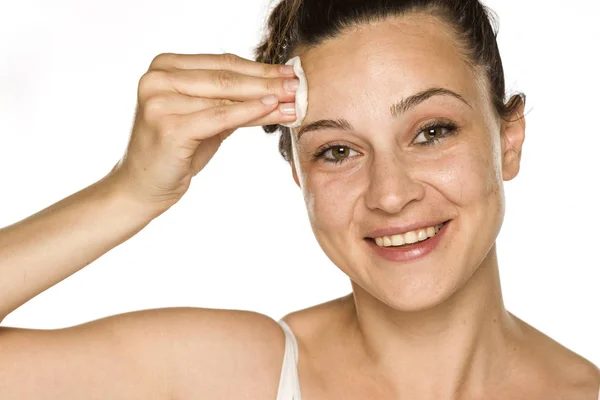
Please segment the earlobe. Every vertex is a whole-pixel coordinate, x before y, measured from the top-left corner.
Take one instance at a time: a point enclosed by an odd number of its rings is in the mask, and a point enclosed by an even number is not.
[[[520,169],[522,149],[525,137],[525,128],[526,126],[524,114],[524,100],[519,96],[519,106],[515,109],[514,113],[509,116],[508,120],[503,121],[502,126],[501,138],[502,142],[502,158],[503,180],[508,181],[516,177]]]
[[[517,175],[520,170],[520,165],[521,157],[520,152],[514,149],[510,148],[504,153],[503,166],[503,180],[508,181],[514,179]]]

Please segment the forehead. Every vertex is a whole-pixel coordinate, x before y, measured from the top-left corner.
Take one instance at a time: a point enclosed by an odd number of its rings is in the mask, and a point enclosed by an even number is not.
[[[309,87],[309,105],[307,121],[330,115],[332,111],[338,112],[341,106],[350,111],[361,109],[362,116],[369,107],[373,112],[383,107],[389,115],[389,105],[401,98],[432,87],[448,88],[477,103],[485,92],[482,76],[470,67],[456,43],[448,26],[440,20],[432,16],[421,14],[412,14],[407,16],[397,17],[347,30],[341,34],[301,53],[302,61]]]

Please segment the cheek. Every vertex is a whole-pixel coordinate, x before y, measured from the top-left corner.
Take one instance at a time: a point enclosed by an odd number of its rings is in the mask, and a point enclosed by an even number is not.
[[[496,149],[493,143],[485,142],[478,145],[468,144],[455,148],[453,152],[437,161],[436,176],[431,178],[430,181],[436,181],[435,186],[449,201],[458,206],[465,207],[490,198],[496,198],[500,192],[502,183],[501,170],[497,161]]]
[[[359,177],[358,171],[350,171],[344,174],[313,174],[307,173],[304,178],[305,187],[304,194],[310,220],[313,227],[322,230],[336,230],[345,231],[353,220],[357,202],[360,197],[363,185],[356,179]]]

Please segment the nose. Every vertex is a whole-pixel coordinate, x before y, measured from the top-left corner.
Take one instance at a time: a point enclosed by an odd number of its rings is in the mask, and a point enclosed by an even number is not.
[[[400,156],[396,155],[390,155],[390,156],[376,160],[370,165],[369,174],[369,182],[365,198],[366,204],[369,209],[382,211],[391,214],[398,213],[408,204],[414,201],[422,200],[425,194],[425,186],[413,178],[416,166],[407,160],[402,160]]]

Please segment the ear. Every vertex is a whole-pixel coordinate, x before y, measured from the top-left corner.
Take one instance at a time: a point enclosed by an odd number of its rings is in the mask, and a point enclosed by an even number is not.
[[[525,130],[526,124],[524,114],[524,110],[525,102],[523,97],[517,95],[518,98],[513,97],[509,102],[519,101],[519,105],[507,120],[502,120],[501,129],[502,157],[502,162],[503,180],[508,181],[516,177],[520,169],[522,149],[525,137]]]

